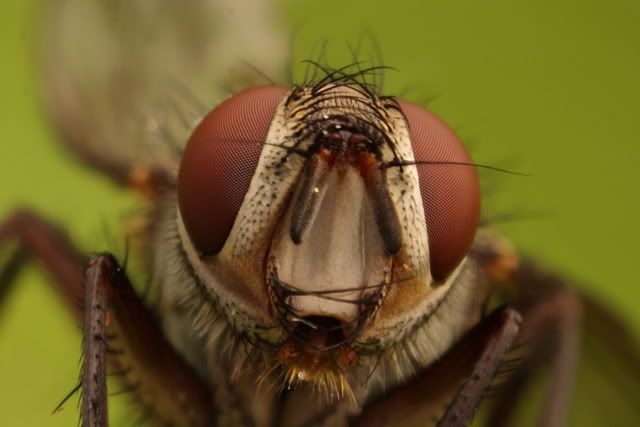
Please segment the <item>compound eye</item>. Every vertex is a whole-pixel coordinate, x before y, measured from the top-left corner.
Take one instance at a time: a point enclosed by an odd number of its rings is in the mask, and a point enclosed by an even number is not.
[[[263,145],[279,104],[287,92],[286,88],[275,86],[265,86],[250,89],[235,95],[218,105],[202,120],[189,139],[181,161],[178,179],[178,199],[181,216],[192,243],[204,256],[218,253],[224,245],[230,232],[256,169]]]
[[[414,156],[417,161],[434,162],[417,166],[429,241],[431,274],[436,281],[443,281],[455,269],[465,256],[473,240],[479,222],[480,202],[479,183],[474,166],[456,165],[450,163],[472,163],[462,143],[448,126],[433,114],[414,104],[401,100],[399,104],[407,119]]]

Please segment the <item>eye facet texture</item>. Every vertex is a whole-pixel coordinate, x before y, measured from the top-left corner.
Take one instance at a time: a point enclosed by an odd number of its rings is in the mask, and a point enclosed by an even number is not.
[[[275,86],[264,86],[250,89],[235,95],[223,102],[211,111],[201,122],[193,133],[185,149],[181,163],[178,180],[178,195],[180,212],[187,231],[193,244],[204,255],[216,254],[222,249],[232,227],[256,169],[261,152],[278,105],[287,92],[286,88]]]
[[[480,202],[479,183],[474,166],[454,164],[449,163],[471,163],[471,159],[457,136],[435,115],[414,104],[401,100],[400,104],[408,123],[415,159],[420,162],[425,161],[434,163],[418,165],[417,167],[429,241],[431,274],[435,280],[442,281],[450,274],[465,256],[473,240],[479,222]],[[441,164],[437,162],[450,162]]]

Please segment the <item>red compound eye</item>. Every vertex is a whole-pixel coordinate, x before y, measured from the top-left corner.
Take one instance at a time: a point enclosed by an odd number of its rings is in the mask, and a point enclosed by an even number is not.
[[[193,133],[185,149],[180,167],[178,182],[178,195],[180,212],[185,226],[193,244],[203,254],[214,254],[220,251],[227,239],[256,169],[262,148],[278,105],[288,91],[284,87],[266,86],[249,89],[233,96],[214,108],[202,121]]]
[[[443,164],[426,164],[417,166],[429,240],[431,273],[435,280],[442,281],[450,274],[465,256],[474,237],[479,220],[480,203],[479,184],[474,166]],[[399,102],[408,122],[413,151],[417,161],[471,163],[471,159],[457,136],[435,115],[414,104],[404,101]]]

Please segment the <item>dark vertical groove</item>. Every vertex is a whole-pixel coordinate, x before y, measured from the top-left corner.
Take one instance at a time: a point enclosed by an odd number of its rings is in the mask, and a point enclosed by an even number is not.
[[[395,255],[400,250],[402,243],[402,232],[394,205],[387,188],[386,177],[382,169],[377,165],[370,166],[366,173],[366,186],[369,197],[373,207],[373,213],[376,224],[384,244],[387,255]]]
[[[312,217],[324,195],[323,187],[330,169],[330,165],[318,156],[314,156],[309,160],[302,177],[302,182],[294,201],[290,226],[290,237],[295,244],[301,243],[303,233],[308,227]]]

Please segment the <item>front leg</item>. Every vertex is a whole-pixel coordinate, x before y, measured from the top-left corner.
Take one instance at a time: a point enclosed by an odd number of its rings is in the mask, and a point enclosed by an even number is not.
[[[154,316],[138,297],[122,269],[111,255],[100,255],[92,260],[87,271],[85,286],[82,285],[85,260],[60,232],[36,215],[28,212],[18,212],[0,227],[0,245],[9,240],[17,240],[20,248],[4,270],[0,270],[0,295],[6,294],[11,285],[11,280],[26,254],[41,261],[53,278],[53,283],[79,321],[84,323],[84,358],[82,379],[83,397],[82,406],[83,426],[107,426],[106,383],[107,365],[127,374],[118,377],[129,387],[134,388],[134,396],[148,414],[165,424],[196,426],[208,425],[214,417],[212,409],[213,398],[210,389],[174,350],[163,335]]]
[[[525,351],[521,351],[520,362],[497,395],[490,412],[488,423],[493,426],[518,425],[515,414],[517,403],[522,398],[535,374],[543,367],[547,368],[544,400],[536,424],[547,427],[560,427],[566,425],[578,362],[582,328],[583,302],[569,287],[567,281],[558,275],[544,269],[529,260],[517,256],[507,241],[497,235],[484,235],[475,247],[474,255],[490,280],[495,283],[497,294],[506,294],[523,314],[526,320],[519,342]]]
[[[109,312],[107,308],[108,300],[107,294],[111,292],[113,277],[109,277],[113,268],[107,256],[99,256],[91,261],[87,270],[85,308],[85,314],[83,330],[83,361],[81,374],[82,392],[82,427],[104,427],[108,425],[107,397],[107,386],[106,382],[107,370],[106,356],[108,345],[106,331],[109,321]]]
[[[462,384],[451,403],[438,423],[438,427],[451,427],[464,426],[469,424],[485,392],[492,382],[497,371],[507,351],[511,349],[519,333],[522,319],[517,311],[508,308],[495,313],[491,316],[498,319],[488,318],[480,324],[481,331],[485,323],[489,323],[487,327],[491,329],[486,337],[482,350],[470,374]],[[470,335],[479,334],[476,330]],[[472,348],[465,348],[467,352]]]
[[[110,354],[118,368],[130,371],[125,377],[130,386],[135,385],[135,396],[152,418],[164,424],[180,426],[206,426],[213,422],[213,396],[208,387],[174,350],[159,329],[151,312],[142,304],[121,267],[110,254],[102,254],[91,260],[86,277],[86,306],[84,330],[84,360],[82,372],[83,392],[82,407],[83,427],[102,427],[107,425],[106,400],[106,357],[112,342],[118,347],[116,353]],[[115,339],[107,339],[107,331],[115,335]]]
[[[420,372],[406,384],[399,386],[378,400],[368,403],[359,417],[354,420],[354,425],[361,426],[412,425],[420,426],[431,423],[441,426],[463,426],[468,424],[486,391],[495,385],[494,379],[503,362],[508,361],[511,373],[498,394],[489,417],[489,425],[513,425],[513,413],[531,378],[532,370],[539,366],[541,356],[550,362],[551,373],[544,404],[540,411],[539,424],[546,426],[562,426],[566,420],[578,354],[582,303],[568,288],[563,280],[516,256],[506,241],[492,237],[480,239],[472,254],[485,278],[498,285],[497,290],[509,295],[514,304],[513,316],[501,317],[499,312],[486,317],[435,363]],[[516,314],[521,314],[523,318],[522,331],[519,327]],[[508,352],[516,344],[516,359]]]
[[[437,422],[441,426],[463,426],[468,424],[484,392],[491,381],[506,351],[510,349],[518,334],[521,318],[518,312],[509,308],[503,308],[493,313],[470,331],[448,352],[441,358],[412,378],[409,382],[390,391],[380,398],[368,403],[361,414],[352,423],[353,427],[368,426],[376,427],[401,425],[414,426],[422,426]],[[453,394],[454,398],[449,402]]]

